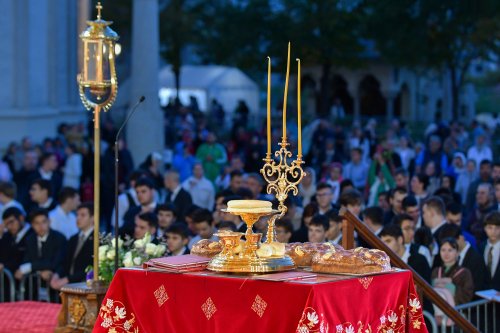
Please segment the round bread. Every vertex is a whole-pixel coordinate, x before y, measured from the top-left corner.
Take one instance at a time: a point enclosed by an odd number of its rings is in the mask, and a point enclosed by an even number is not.
[[[294,243],[286,244],[286,254],[292,258],[296,266],[302,267],[306,267],[311,266],[313,257],[318,253],[323,254],[329,251],[344,250],[341,246],[328,243],[316,243],[306,242],[304,243]]]
[[[237,212],[248,213],[266,213],[272,211],[272,204],[270,201],[258,200],[230,200],[227,204],[227,212],[232,212],[239,213]]]
[[[223,247],[221,243],[217,241],[213,241],[209,239],[203,239],[194,244],[190,252],[192,254],[205,257],[211,258],[218,254],[222,251]]]
[[[315,272],[335,273],[358,274],[362,274],[387,271],[391,269],[389,258],[385,252],[378,250],[371,250],[364,248],[357,248],[353,250],[341,250],[337,249],[323,253],[318,252],[312,259],[312,270]]]

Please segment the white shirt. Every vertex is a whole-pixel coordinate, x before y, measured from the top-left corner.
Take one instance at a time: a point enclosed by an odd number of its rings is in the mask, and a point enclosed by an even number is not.
[[[50,207],[53,201],[53,198],[49,197],[47,201],[44,203],[38,206],[41,208],[42,208],[46,209]]]
[[[51,222],[50,226],[53,229],[60,232],[68,239],[73,235],[79,232],[76,223],[76,215],[72,212],[65,212],[59,204],[56,208],[49,212],[49,218]]]
[[[406,245],[405,246],[405,251],[402,257],[400,258],[407,264],[408,264],[408,260],[410,256],[409,248],[409,244],[408,244]]]
[[[475,160],[477,168],[478,171],[480,166],[481,161],[485,160],[486,159],[491,161],[493,158],[492,152],[491,148],[484,144],[481,148],[475,145],[471,147],[470,147],[467,153],[467,158]]]
[[[173,202],[181,189],[181,187],[179,184],[174,190],[173,192],[172,190],[172,194],[170,198],[170,201]]]
[[[328,241],[333,244],[340,245],[340,243],[339,243],[342,237],[342,233],[339,233],[339,234],[335,239]]]
[[[467,252],[471,246],[471,244],[470,243],[466,241],[465,244],[465,245],[461,252],[460,250],[459,257],[459,261],[458,261],[460,266],[464,265],[463,264],[464,259]]]
[[[63,186],[68,186],[76,189],[80,189],[80,179],[82,172],[82,157],[79,153],[74,153],[67,158],[66,163],[64,169],[63,182]]]
[[[21,240],[29,230],[30,229],[30,225],[26,223],[23,228],[23,229],[20,230],[16,236],[15,241],[16,244],[20,242]]]
[[[194,204],[202,208],[205,208],[212,211],[214,207],[215,195],[215,191],[212,183],[207,178],[203,177],[201,179],[197,179],[193,175],[186,180],[182,183],[182,187],[191,194],[193,204]]]
[[[122,227],[124,222],[123,219],[126,213],[130,208],[130,205],[127,193],[129,194],[136,206],[140,204],[139,203],[135,189],[131,188],[130,189],[126,191],[126,192],[119,195],[118,200],[118,221],[119,227]],[[113,209],[111,223],[112,221],[112,225],[114,225],[115,217],[115,209]]]
[[[484,256],[485,263],[487,266],[488,262],[488,254],[489,252],[491,247],[493,247],[493,251],[492,253],[493,259],[491,272],[491,277],[493,277],[496,270],[499,262],[500,252],[500,241],[498,241],[493,245],[488,241],[485,249]]]
[[[49,180],[50,181],[52,177],[53,173],[54,172],[46,172],[41,168],[39,168],[39,172],[41,176],[41,178],[45,180]]]

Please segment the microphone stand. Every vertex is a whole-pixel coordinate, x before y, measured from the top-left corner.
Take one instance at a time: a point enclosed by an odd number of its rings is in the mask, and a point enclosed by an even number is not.
[[[115,219],[114,223],[115,239],[115,263],[114,272],[118,271],[119,259],[119,251],[118,247],[119,239],[119,225],[118,216],[119,212],[118,207],[118,173],[119,157],[118,140],[121,133],[125,126],[128,122],[137,109],[140,104],[145,100],[145,96],[141,96],[139,100],[133,107],[131,112],[127,116],[124,122],[123,122],[116,135],[114,145],[114,155],[115,161],[114,165],[115,177],[114,181],[115,189]]]

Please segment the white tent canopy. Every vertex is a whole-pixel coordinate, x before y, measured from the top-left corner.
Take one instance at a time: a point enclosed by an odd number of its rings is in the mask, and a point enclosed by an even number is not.
[[[182,103],[186,105],[189,104],[189,96],[196,96],[200,110],[206,111],[208,110],[212,99],[216,99],[223,107],[227,114],[232,113],[240,100],[244,100],[252,113],[256,114],[259,110],[259,90],[257,84],[239,69],[231,67],[213,65],[201,66],[188,65],[181,67],[180,90],[179,94]],[[159,77],[159,92],[160,102],[165,106],[168,102],[169,98],[175,96],[175,78],[170,66],[166,66],[160,70]]]

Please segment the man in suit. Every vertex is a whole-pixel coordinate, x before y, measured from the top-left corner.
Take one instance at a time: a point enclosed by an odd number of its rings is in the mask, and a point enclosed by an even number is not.
[[[30,188],[29,193],[31,200],[34,204],[29,210],[29,212],[39,209],[44,209],[50,211],[54,209],[57,205],[57,203],[52,196],[53,194],[52,187],[50,181],[43,179],[39,178],[34,181],[33,182]]]
[[[406,263],[410,266],[425,280],[430,283],[431,281],[431,270],[424,256],[416,252],[410,252],[408,247],[404,246],[404,239],[402,231],[399,226],[394,224],[390,224],[385,226],[380,233],[380,237],[382,241]]]
[[[86,277],[85,269],[93,263],[93,236],[94,228],[93,207],[93,203],[83,203],[77,209],[77,217],[76,222],[79,231],[69,239],[68,246],[68,252],[62,265],[58,268],[56,273],[52,277],[50,284],[53,289],[59,290],[65,285],[69,283],[84,282]]]
[[[488,239],[480,245],[480,253],[483,257],[486,265],[489,279],[489,284],[488,288],[500,290],[500,225],[500,212],[496,211],[488,214],[484,220],[484,229]]]
[[[459,258],[458,262],[460,266],[467,268],[471,271],[474,284],[474,291],[478,291],[486,289],[488,281],[486,266],[480,255],[465,238],[459,226],[448,222],[441,230],[439,236],[440,241],[450,237],[456,239],[458,246],[459,254]],[[434,267],[441,265],[440,256],[437,256],[434,261]]]
[[[18,207],[10,207],[4,211],[2,216],[3,224],[7,231],[3,236],[4,245],[2,248],[2,257],[0,258],[0,262],[8,269],[12,272],[15,272],[23,261],[26,250],[26,241],[29,235],[33,234],[33,231],[28,223],[26,223],[24,214]]]
[[[389,191],[389,203],[391,207],[390,211],[386,212],[384,215],[383,224],[385,225],[390,224],[395,216],[404,212],[402,204],[403,201],[408,194],[407,189],[402,187],[397,187]]]
[[[152,180],[148,178],[142,178],[137,180],[135,185],[135,189],[139,203],[139,205],[132,207],[125,213],[124,218],[124,223],[120,230],[120,234],[125,235],[129,235],[130,237],[134,237],[135,221],[136,216],[142,213],[150,212],[157,213],[157,207],[158,205],[154,197],[154,184]]]
[[[44,281],[50,281],[53,273],[62,264],[66,251],[67,242],[65,236],[54,230],[50,229],[50,221],[46,210],[35,210],[30,215],[30,220],[34,233],[28,236],[26,243],[26,250],[23,262],[15,272],[16,279],[21,280],[23,276],[35,272],[40,272],[40,275]]]
[[[376,236],[380,237],[379,235],[383,228],[384,224],[384,213],[381,207],[375,206],[366,208],[363,212],[363,222]],[[358,242],[359,246],[367,248],[373,248],[367,242],[366,240],[361,237],[358,237]]]
[[[447,224],[445,217],[446,213],[444,201],[440,197],[436,196],[432,196],[424,201],[422,208],[422,216],[424,221],[424,225],[430,229],[433,238],[432,255],[434,258],[438,253],[439,249],[438,242],[438,237],[439,233],[443,227]]]
[[[52,193],[59,193],[62,186],[62,175],[60,171],[58,171],[58,162],[55,153],[48,153],[44,153],[40,158],[39,163],[39,167],[33,175],[31,181],[42,178],[41,179],[50,181]]]
[[[177,212],[177,217],[178,221],[183,221],[187,211],[192,204],[192,199],[190,193],[183,189],[180,183],[180,177],[178,172],[172,170],[165,173],[164,180],[164,184],[167,191],[165,203],[169,203],[173,204]]]

